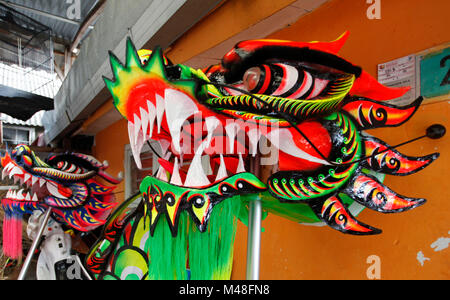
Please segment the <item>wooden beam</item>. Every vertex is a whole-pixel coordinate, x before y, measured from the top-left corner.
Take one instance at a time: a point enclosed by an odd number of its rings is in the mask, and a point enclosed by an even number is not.
[[[65,56],[66,54],[62,51],[58,50],[54,50],[54,54],[60,56]],[[71,54],[72,58],[76,58],[78,56],[73,53]]]
[[[58,76],[61,80],[62,82],[64,79],[64,73],[60,68],[54,59],[54,66],[55,72],[56,72]]]
[[[75,48],[77,48],[81,40],[94,21],[103,11],[106,5],[106,0],[100,0],[96,5],[90,12],[88,16],[86,17],[84,21],[80,26],[76,35],[70,47],[70,53],[72,53]]]

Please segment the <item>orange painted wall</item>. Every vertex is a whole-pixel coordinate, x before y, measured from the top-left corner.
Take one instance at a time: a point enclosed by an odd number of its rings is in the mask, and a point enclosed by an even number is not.
[[[127,123],[125,119],[117,122],[98,133],[95,137],[95,144],[93,148],[93,155],[101,161],[106,160],[108,161],[110,166],[107,170],[108,173],[115,176],[120,172],[125,173],[124,168],[124,159],[125,145],[129,143]],[[122,181],[115,190],[116,196],[119,202],[124,201],[124,181]]]
[[[345,235],[325,227],[314,227],[299,225],[271,214],[263,223],[265,231],[262,235],[261,268],[260,279],[367,279],[366,272],[370,265],[365,260],[371,255],[377,255],[381,262],[381,279],[450,279],[450,248],[436,252],[429,246],[439,238],[450,238],[449,216],[450,210],[448,185],[449,176],[450,142],[448,135],[440,140],[422,140],[398,149],[408,155],[424,155],[440,151],[441,157],[427,168],[418,173],[405,177],[387,176],[384,183],[398,193],[412,197],[422,197],[428,200],[426,204],[414,210],[398,214],[383,214],[367,210],[363,211],[358,218],[365,223],[383,229],[382,235],[361,237]],[[326,41],[333,40],[346,30],[351,32],[350,38],[341,52],[341,56],[358,65],[376,77],[376,65],[450,41],[448,12],[450,8],[450,2],[446,0],[427,1],[421,0],[381,0],[381,20],[370,20],[365,16],[368,5],[364,0],[333,0],[301,19],[293,25],[270,36],[272,38],[304,41],[319,40]],[[431,124],[440,123],[450,128],[449,100],[422,106],[410,121],[398,128],[371,130],[367,132],[393,145],[424,134],[425,129]],[[235,260],[232,279],[245,279],[247,228],[240,225],[235,248]],[[421,266],[416,258],[419,250],[429,259]]]
[[[249,1],[243,0],[229,0],[224,2],[221,6],[215,9],[212,13],[192,27],[192,28],[176,41],[165,54],[174,62],[182,63],[196,55],[215,46],[225,40],[237,34],[258,22],[270,16],[296,0],[279,0],[275,1],[265,0],[253,0]]]
[[[369,255],[378,255],[381,260],[381,279],[450,279],[450,249],[434,252],[430,245],[440,237],[450,238],[448,220],[449,212],[449,194],[446,182],[448,174],[450,142],[448,136],[438,141],[423,140],[400,148],[401,152],[410,155],[421,155],[437,152],[442,156],[432,165],[419,173],[405,177],[388,176],[384,182],[395,191],[408,196],[425,198],[429,201],[420,208],[399,214],[383,214],[366,210],[358,217],[364,222],[383,229],[383,233],[377,236],[359,237],[345,235],[328,228],[305,226],[271,215],[262,223],[266,231],[262,234],[261,269],[261,279],[365,279],[368,266],[366,260]],[[361,66],[375,77],[377,64],[420,51],[449,41],[449,22],[446,14],[450,8],[450,2],[446,0],[381,0],[381,20],[367,20],[366,15],[367,5],[365,0],[332,0],[312,13],[307,15],[291,26],[272,35],[271,38],[286,39],[302,41],[321,40],[326,41],[333,40],[346,30],[350,30],[351,36],[341,52],[342,56],[352,62]],[[240,1],[229,0],[177,41],[167,55],[175,62],[186,60],[214,45],[292,2],[284,1],[278,6],[271,0]],[[391,144],[397,143],[423,134],[427,126],[438,122],[449,128],[449,110],[447,100],[438,103],[423,105],[408,123],[398,128],[373,130],[369,132]],[[128,142],[126,121],[119,121],[97,134],[94,154],[101,160],[108,160],[111,166],[109,170],[114,175],[123,169],[124,147]],[[247,227],[239,224],[235,247],[235,256],[232,279],[245,279]],[[420,250],[428,259],[422,267],[415,257]],[[243,21],[243,14],[248,11],[249,19]],[[123,191],[123,183],[116,191]],[[244,9],[236,14],[236,9]]]

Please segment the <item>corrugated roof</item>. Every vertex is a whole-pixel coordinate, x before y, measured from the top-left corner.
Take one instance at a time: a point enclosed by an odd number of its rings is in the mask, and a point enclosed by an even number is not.
[[[14,9],[51,28],[54,35],[69,42],[72,42],[81,24],[98,1],[99,0],[71,0],[73,1],[61,0],[1,0],[2,3],[10,4]]]
[[[0,119],[3,123],[8,124],[16,125],[31,126],[37,126],[41,127],[43,126],[42,121],[42,117],[45,112],[46,111],[42,110],[34,114],[31,118],[26,121],[22,121],[14,118],[6,114],[2,113],[0,113]]]

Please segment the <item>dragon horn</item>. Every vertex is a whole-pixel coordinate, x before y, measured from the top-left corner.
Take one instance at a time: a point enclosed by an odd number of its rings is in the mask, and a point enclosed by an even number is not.
[[[357,202],[373,210],[385,213],[389,213],[400,212],[415,208],[425,203],[427,201],[422,198],[410,198],[397,194],[382,184],[373,176],[365,174],[358,175],[360,176],[355,176],[344,191],[344,193],[348,195]]]
[[[380,229],[375,228],[356,220],[353,216],[343,204],[339,196],[335,195],[325,199],[314,200],[308,203],[318,218],[334,229],[344,233],[359,235],[372,235],[381,233]]]
[[[388,149],[391,147],[384,142],[374,137],[363,136],[365,155],[369,158],[362,162],[363,166],[372,170],[386,174],[396,175],[400,176],[409,175],[417,172],[428,166],[431,163],[439,157],[439,153],[435,153],[420,157],[415,157],[407,156],[394,149]]]
[[[404,87],[394,88],[388,87],[380,83],[368,73],[364,71],[362,71],[359,77],[355,80],[354,84],[349,92],[350,96],[359,96],[379,101],[389,100],[398,98],[402,96],[406,93],[412,88],[408,87]]]
[[[328,52],[333,54],[337,54],[339,52],[346,42],[350,34],[351,33],[347,30],[342,34],[335,40],[330,42],[311,42],[307,44],[309,44],[309,48],[316,50],[318,50]]]

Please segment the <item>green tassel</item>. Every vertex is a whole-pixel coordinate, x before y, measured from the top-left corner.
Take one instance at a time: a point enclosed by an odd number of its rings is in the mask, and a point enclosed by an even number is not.
[[[190,267],[191,279],[196,280],[207,280],[230,279],[233,261],[234,243],[237,226],[237,222],[241,205],[241,201],[239,195],[226,200],[215,206],[210,218],[206,232],[200,232],[197,227],[192,221],[186,212],[182,212],[179,219],[178,232],[177,237],[172,237],[170,229],[165,218],[161,218],[156,225],[153,237],[150,237],[146,249],[149,259],[149,266],[148,279],[152,280],[187,279],[187,268]]]
[[[239,196],[228,199],[215,206],[210,218],[207,231],[203,233],[199,232],[197,228],[194,224],[190,223],[189,242],[189,264],[191,272],[191,279],[196,280],[202,279],[207,280],[230,279],[232,267],[234,247],[234,243],[237,226],[237,219],[241,206],[241,201]]]
[[[187,241],[186,232],[187,220],[188,216],[185,212],[180,215],[180,220],[178,233],[176,237],[172,237],[170,229],[165,218],[161,218],[156,226],[153,237],[149,238],[148,248],[149,266],[149,274],[148,279],[153,280],[168,280],[172,279],[185,280],[187,279],[186,263]]]

